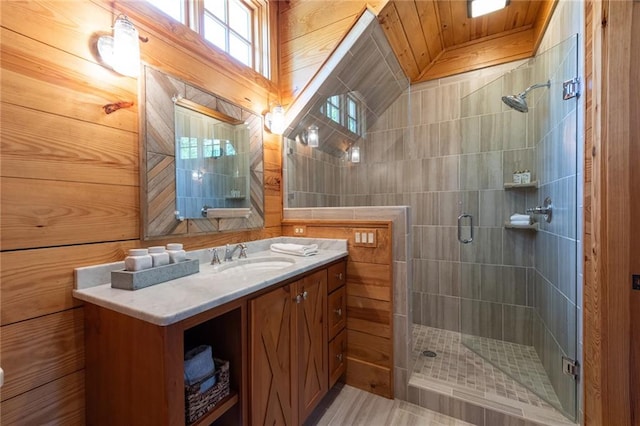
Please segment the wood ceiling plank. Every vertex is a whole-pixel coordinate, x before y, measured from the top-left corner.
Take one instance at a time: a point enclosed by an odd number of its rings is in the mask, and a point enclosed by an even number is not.
[[[526,25],[533,25],[536,21],[541,6],[547,1],[545,0],[541,1],[529,1],[528,4],[527,12],[525,20]]]
[[[378,18],[385,34],[405,74],[412,80],[418,76],[420,71],[411,51],[410,52],[409,43],[399,18],[397,10],[394,3],[390,2],[381,12]]]
[[[418,69],[423,69],[435,58],[436,54],[431,53],[426,42],[423,30],[416,7],[415,2],[411,1],[395,2],[394,4],[406,35]]]
[[[535,32],[531,29],[526,31],[519,31],[504,37],[493,38],[477,43],[469,43],[462,47],[446,50],[440,56],[430,67],[426,69],[416,82],[431,80],[461,73],[515,60],[522,59],[532,56],[533,52],[531,48]]]
[[[486,16],[488,23],[488,35],[492,35],[497,34],[505,30],[505,27],[507,20],[508,13],[507,10],[510,6],[506,8],[487,15]]]
[[[432,0],[427,1],[416,1],[415,4],[419,19],[422,25],[422,31],[432,59],[436,58],[444,48],[443,42],[440,33],[440,27],[435,2]]]
[[[436,2],[437,8],[437,12],[440,24],[439,26],[441,35],[443,41],[444,49],[449,48],[455,46],[452,24],[453,26],[453,18],[450,5],[450,1],[439,0]]]
[[[450,7],[453,19],[451,27],[453,31],[453,37],[455,45],[465,43],[471,40],[470,24],[472,20],[467,15],[467,1],[450,1]]]
[[[537,17],[533,27],[535,37],[533,51],[536,52],[541,42],[558,0],[547,0],[549,1],[544,1],[537,15]]]
[[[529,3],[533,3],[529,0],[511,0],[510,5],[506,8],[507,16],[504,29],[506,31],[521,27],[527,25],[526,20],[529,7]]]

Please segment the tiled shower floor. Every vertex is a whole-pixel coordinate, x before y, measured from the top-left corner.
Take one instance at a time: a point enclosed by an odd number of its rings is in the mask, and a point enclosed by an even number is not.
[[[554,411],[552,405],[560,407],[559,401],[548,379],[544,369],[535,351],[532,347],[465,335],[464,340],[485,357],[507,369],[511,375],[537,388],[535,394],[486,360],[462,344],[461,333],[418,325],[413,325],[413,337],[414,347],[411,355],[415,361],[410,383],[417,386],[424,384],[430,387],[443,387],[473,392],[474,395],[481,395],[489,400],[498,401],[503,405],[513,404],[520,407],[526,406],[545,411]],[[424,350],[436,351],[437,356],[432,358],[421,355]],[[543,400],[536,393],[545,396],[550,403]]]

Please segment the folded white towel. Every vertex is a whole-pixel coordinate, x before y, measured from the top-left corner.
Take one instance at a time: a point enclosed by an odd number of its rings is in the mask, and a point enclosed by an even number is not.
[[[513,220],[509,222],[511,223],[509,224],[514,225],[530,225],[530,223],[529,221],[519,220]]]
[[[514,213],[516,214],[511,215],[510,220],[513,221],[529,221],[531,220],[531,216],[530,215],[522,214]]]
[[[270,246],[272,252],[273,251],[279,253],[301,256],[309,256],[314,255],[318,253],[318,248],[317,244],[304,245],[296,244],[279,243],[275,243]]]

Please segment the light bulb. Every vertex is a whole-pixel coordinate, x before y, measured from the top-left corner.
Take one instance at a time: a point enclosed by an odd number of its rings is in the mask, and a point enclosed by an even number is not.
[[[318,147],[319,145],[319,140],[318,127],[314,125],[308,127],[307,132],[307,142],[309,147]]]

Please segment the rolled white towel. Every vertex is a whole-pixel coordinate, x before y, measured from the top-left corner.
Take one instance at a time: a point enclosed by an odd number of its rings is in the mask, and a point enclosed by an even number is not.
[[[510,219],[512,222],[515,221],[531,221],[531,217],[530,215],[522,214],[514,213],[516,214],[511,215]]]
[[[301,256],[309,256],[314,255],[318,253],[318,248],[317,244],[303,245],[299,244],[283,243],[275,243],[270,246],[272,252],[273,251],[279,253]]]

